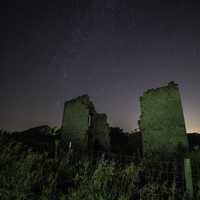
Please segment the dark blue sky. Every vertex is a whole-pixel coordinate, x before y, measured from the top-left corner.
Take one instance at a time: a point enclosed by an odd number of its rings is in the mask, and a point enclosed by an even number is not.
[[[189,0],[168,0],[164,1],[152,0],[69,0],[65,1],[12,1],[0,4],[0,21],[1,27],[0,38],[0,127],[9,130],[20,130],[39,125],[47,124],[51,126],[60,126],[62,117],[63,106],[65,101],[86,93],[90,95],[98,112],[102,112],[107,114],[111,125],[119,126],[128,130],[136,128],[139,117],[139,98],[146,89],[162,86],[171,81],[177,82],[180,86],[187,131],[200,131],[200,91],[200,2]]]

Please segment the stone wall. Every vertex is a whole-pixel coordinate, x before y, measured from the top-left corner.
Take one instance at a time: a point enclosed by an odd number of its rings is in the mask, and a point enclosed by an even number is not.
[[[143,153],[146,154],[150,152],[177,152],[179,148],[183,148],[187,150],[188,148],[184,118],[181,102],[181,99],[179,91],[178,85],[172,82],[165,86],[160,88],[147,90],[140,99],[141,113],[139,124],[140,129],[142,133],[143,143]]]
[[[65,103],[63,116],[62,129],[63,137],[67,140],[72,142],[72,146],[76,146],[76,147],[80,146],[82,148],[87,148],[88,144],[88,135],[87,133],[90,126],[91,117],[95,114],[94,106],[93,106],[92,102],[90,102],[89,98],[86,94],[75,99],[69,101]]]
[[[94,137],[93,140],[95,142],[93,143],[98,145],[100,149],[102,148],[106,150],[108,150],[110,146],[110,138],[109,136],[110,130],[109,126],[107,122],[107,116],[104,114],[97,114],[95,117],[94,125],[93,130],[94,134],[93,132]]]
[[[67,141],[71,141],[72,145],[72,148],[90,149],[96,146],[95,145],[95,144],[100,146],[100,149],[108,149],[110,141],[109,140],[109,131],[110,131],[109,127],[107,123],[107,118],[105,114],[98,114],[95,110],[93,103],[90,100],[88,95],[84,95],[66,102],[65,104],[63,116],[62,129],[63,139],[64,137]]]

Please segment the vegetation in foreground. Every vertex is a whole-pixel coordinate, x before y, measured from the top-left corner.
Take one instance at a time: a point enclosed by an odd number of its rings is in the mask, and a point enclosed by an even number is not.
[[[74,154],[67,152],[60,152],[60,156],[56,159],[46,152],[40,152],[34,151],[23,144],[18,142],[6,142],[1,136],[0,143],[1,150],[0,153],[0,199],[5,200],[80,200],[133,200],[138,199],[142,200],[155,199],[164,199],[168,200],[183,199],[182,185],[178,185],[174,177],[176,177],[176,172],[171,170],[173,176],[169,177],[170,173],[166,175],[166,167],[161,168],[152,160],[143,160],[137,163],[129,162],[120,162],[116,159],[109,159],[102,155],[101,157],[93,159],[86,157],[79,160]],[[192,153],[191,158],[196,161],[194,162],[195,181],[196,199],[200,199],[200,186],[198,174],[200,163],[200,153]],[[170,166],[171,169],[176,167]]]

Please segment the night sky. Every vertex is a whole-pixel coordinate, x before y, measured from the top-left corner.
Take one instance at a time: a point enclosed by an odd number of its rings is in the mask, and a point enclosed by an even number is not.
[[[0,127],[9,130],[20,130],[46,124],[52,126],[61,126],[63,107],[65,101],[85,93],[89,94],[96,107],[97,112],[107,113],[110,124],[114,126],[119,126],[127,130],[137,129],[137,122],[140,113],[139,98],[146,89],[162,86],[171,81],[177,82],[180,86],[183,107],[185,116],[187,132],[200,131],[200,2],[191,0],[94,0],[36,1],[11,1],[1,2],[0,9],[0,103]]]

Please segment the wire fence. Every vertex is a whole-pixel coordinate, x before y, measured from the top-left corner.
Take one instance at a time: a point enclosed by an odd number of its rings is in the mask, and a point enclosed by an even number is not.
[[[134,200],[174,200],[181,200],[186,199],[185,177],[184,170],[184,164],[183,159],[161,160],[163,161],[152,159],[148,159],[142,158],[140,154],[136,154],[132,156],[120,155],[115,153],[105,152],[97,151],[99,152],[93,152],[89,155],[95,160],[99,160],[102,156],[105,159],[112,161],[119,164],[121,163],[124,164],[134,163],[138,170],[137,185],[137,189],[133,196]],[[127,184],[125,183],[122,182],[122,186],[123,185]]]

